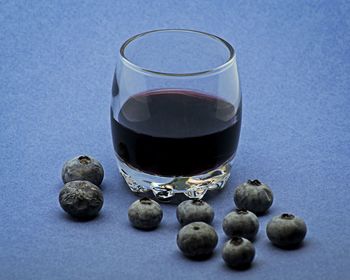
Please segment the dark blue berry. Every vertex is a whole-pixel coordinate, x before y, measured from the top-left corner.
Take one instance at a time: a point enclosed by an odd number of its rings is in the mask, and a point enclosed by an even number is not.
[[[273,202],[273,194],[271,190],[267,185],[262,183],[258,180],[248,180],[247,182],[239,186],[235,189],[234,196],[234,201],[238,209],[246,209],[256,214],[261,214],[265,212],[269,209]]]
[[[128,216],[131,223],[135,228],[146,230],[150,230],[154,229],[159,225],[161,221],[163,216],[163,212],[159,204],[155,201],[149,198],[145,197],[138,200],[132,203],[128,210]]]
[[[102,165],[95,159],[86,155],[82,155],[67,161],[64,165],[62,169],[62,179],[64,183],[71,182],[69,181],[84,180],[89,181],[98,186],[101,184],[104,176],[104,171]]]
[[[226,242],[223,248],[222,253],[222,257],[228,266],[235,268],[245,268],[249,266],[252,262],[255,256],[255,249],[253,244],[248,240],[244,238],[238,237],[233,237],[232,239]]]
[[[84,219],[95,217],[101,209],[103,205],[103,195],[100,189],[95,185],[88,181],[73,181],[65,184],[61,191],[59,195],[59,202],[62,208],[68,213],[74,217]]]
[[[245,210],[240,210],[236,210],[226,215],[223,221],[223,229],[225,233],[228,237],[239,236],[248,239],[253,240],[256,235],[258,231],[259,227],[259,222],[257,216],[253,213],[249,211]]]
[[[292,214],[285,213],[275,217],[267,224],[266,231],[268,237],[272,243],[278,246],[283,247],[295,246],[301,243],[305,237],[307,232],[307,228],[304,220]]]
[[[218,242],[218,236],[213,227],[203,222],[193,222],[181,228],[177,236],[177,244],[179,248],[185,256],[193,258],[203,257],[210,256],[215,248]]]
[[[191,223],[191,222],[200,221],[210,224],[212,221],[214,217],[214,210],[209,204],[202,200],[186,200],[179,204],[176,211],[176,215],[178,220],[181,225],[185,225]]]

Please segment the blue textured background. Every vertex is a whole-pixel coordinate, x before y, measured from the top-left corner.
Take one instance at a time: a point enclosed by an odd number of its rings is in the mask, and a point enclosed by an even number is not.
[[[0,175],[0,279],[176,279],[234,279],[350,279],[349,203],[350,137],[350,33],[350,2],[345,1],[142,1],[0,1]],[[236,47],[244,101],[243,125],[240,145],[232,176],[225,190],[209,199],[216,211],[215,225],[220,237],[219,245],[212,259],[200,262],[190,261],[179,253],[175,241],[178,225],[175,218],[175,206],[164,205],[164,219],[160,228],[153,232],[140,232],[130,227],[127,218],[127,207],[136,198],[127,188],[117,173],[110,135],[109,109],[112,75],[120,44],[133,34],[148,30],[167,27],[199,29],[224,37]],[[256,262],[249,271],[238,272],[227,269],[220,257],[220,249],[225,240],[221,227],[221,219],[233,208],[232,193],[234,187],[249,178],[259,178],[274,188],[275,202],[269,214],[261,218],[261,227],[256,244]],[[60,171],[64,161],[80,153],[92,154],[103,163],[106,175],[103,185],[105,204],[100,217],[90,222],[74,222],[60,209],[57,199],[61,185]],[[305,244],[300,250],[283,251],[271,246],[264,235],[267,220],[283,211],[290,211],[305,218],[309,230]]]

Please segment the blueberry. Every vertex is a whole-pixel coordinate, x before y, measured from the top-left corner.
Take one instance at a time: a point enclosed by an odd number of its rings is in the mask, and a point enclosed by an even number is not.
[[[223,248],[222,253],[222,257],[227,265],[233,268],[245,268],[249,266],[253,260],[255,256],[255,249],[253,244],[248,240],[244,238],[238,237],[233,237],[232,239],[226,242]]]
[[[69,181],[84,180],[89,181],[94,184],[98,186],[101,184],[104,176],[104,171],[102,165],[95,159],[86,155],[82,155],[67,161],[64,165],[62,169],[62,179],[64,183],[71,182]]]
[[[267,185],[262,183],[258,180],[248,180],[247,182],[239,186],[235,189],[234,196],[234,201],[237,207],[241,209],[246,209],[257,214],[261,214],[265,212],[269,209],[273,202],[273,194],[271,190]]]
[[[275,217],[267,223],[266,232],[268,237],[272,243],[278,246],[283,247],[295,246],[300,244],[303,240],[307,232],[307,228],[304,220],[292,214],[287,214],[285,213]]]
[[[177,244],[179,248],[185,256],[194,258],[210,256],[216,246],[218,242],[218,236],[213,227],[203,222],[193,222],[181,228],[177,235]]]
[[[225,233],[228,237],[239,236],[248,239],[253,240],[256,235],[258,231],[259,227],[259,222],[257,216],[253,213],[249,211],[245,210],[240,210],[236,210],[226,215],[223,221],[223,229]]]
[[[185,225],[191,223],[191,222],[200,221],[210,224],[212,221],[214,217],[214,210],[209,204],[202,200],[186,200],[179,204],[176,211],[176,215],[178,220],[181,225]]]
[[[131,204],[128,210],[128,216],[130,221],[133,226],[139,229],[148,230],[155,229],[159,225],[161,221],[163,216],[163,212],[159,204],[155,201],[149,198],[145,197],[140,199],[136,201]]]
[[[98,214],[101,209],[103,205],[103,195],[100,189],[95,185],[88,181],[73,181],[65,184],[61,191],[59,195],[59,202],[62,208],[68,213],[72,216],[77,218],[86,219],[94,217]]]

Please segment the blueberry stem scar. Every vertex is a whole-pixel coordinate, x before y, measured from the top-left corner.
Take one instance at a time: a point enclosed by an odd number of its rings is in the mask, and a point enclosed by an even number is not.
[[[232,240],[231,238],[230,243],[236,246],[237,246],[243,243],[243,239],[240,237],[232,237]]]
[[[260,186],[261,184],[262,183],[258,180],[257,179],[253,180],[248,180],[248,183],[255,186]]]
[[[140,199],[140,202],[143,204],[151,204],[152,202],[149,198],[145,197],[144,197]]]
[[[293,214],[283,213],[281,216],[282,219],[293,219],[295,216]]]
[[[91,162],[91,159],[87,156],[81,156],[78,158],[80,163],[83,164],[87,164]]]
[[[192,203],[196,205],[202,205],[203,203],[203,201],[199,199],[194,199],[196,200],[192,200]]]
[[[236,213],[239,214],[248,214],[248,211],[244,209],[236,209]]]

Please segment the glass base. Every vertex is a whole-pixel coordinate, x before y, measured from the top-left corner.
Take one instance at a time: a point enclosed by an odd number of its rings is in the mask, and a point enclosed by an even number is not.
[[[136,193],[143,193],[151,191],[158,200],[165,201],[169,200],[177,194],[183,194],[189,198],[194,199],[200,199],[205,195],[208,190],[215,190],[222,189],[230,176],[231,162],[228,162],[217,168],[206,173],[189,177],[165,177],[148,174],[131,167],[118,159],[119,170],[124,179],[131,190]]]

